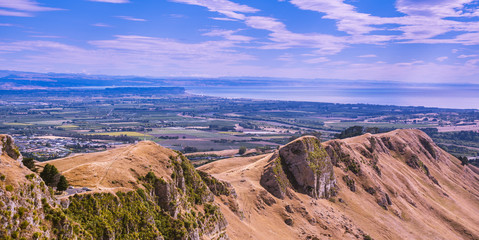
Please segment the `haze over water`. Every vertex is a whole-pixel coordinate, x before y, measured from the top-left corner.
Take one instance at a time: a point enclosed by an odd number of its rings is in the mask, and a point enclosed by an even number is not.
[[[448,108],[479,109],[479,89],[473,85],[462,85],[456,86],[446,85],[442,85],[419,87],[382,87],[332,86],[327,86],[249,86],[227,87],[217,87],[213,86],[203,87],[186,87],[187,92],[195,94],[231,98],[245,98],[275,100],[304,101],[338,103],[360,103],[384,105],[413,106],[418,106]]]

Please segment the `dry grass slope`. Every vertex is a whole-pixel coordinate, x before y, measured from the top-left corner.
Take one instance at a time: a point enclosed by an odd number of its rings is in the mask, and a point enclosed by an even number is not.
[[[471,166],[461,166],[460,161],[436,146],[428,136],[419,130],[397,130],[387,133],[374,135],[368,134],[348,139],[331,141],[323,143],[335,164],[334,171],[340,189],[337,198],[315,200],[304,194],[294,193],[291,198],[277,199],[262,188],[259,181],[272,154],[245,158],[231,158],[204,165],[199,169],[211,174],[217,178],[231,183],[238,195],[237,203],[244,216],[240,217],[228,207],[227,203],[220,196],[216,199],[229,222],[228,235],[233,239],[363,239],[368,235],[375,239],[479,239],[479,170]],[[351,191],[343,179],[347,175],[350,183],[354,180],[355,192]]]
[[[103,152],[84,154],[74,156],[61,159],[44,162],[40,165],[52,164],[57,167],[60,172],[65,175],[69,182],[72,186],[85,187],[91,188],[95,191],[106,191],[131,190],[136,188],[137,184],[137,179],[146,175],[149,171],[153,171],[157,177],[160,177],[167,181],[171,181],[172,169],[167,167],[170,156],[178,156],[174,151],[160,146],[154,142],[148,141],[144,141],[137,144],[110,150]]]

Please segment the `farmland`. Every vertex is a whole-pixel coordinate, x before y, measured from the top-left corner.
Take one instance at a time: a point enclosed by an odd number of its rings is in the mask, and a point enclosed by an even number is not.
[[[126,87],[118,90],[100,91],[71,90],[68,96],[65,92],[42,90],[42,94],[29,93],[3,92],[3,97],[12,100],[0,105],[0,126],[2,133],[25,136],[30,140],[40,136],[61,137],[62,144],[58,138],[42,138],[44,145],[55,146],[59,144],[66,153],[95,151],[141,140],[152,140],[166,147],[185,152],[206,152],[238,149],[243,146],[256,151],[269,151],[299,136],[309,134],[320,136],[322,140],[334,139],[337,134],[348,127],[359,126],[381,132],[399,128],[444,129],[451,131],[455,129],[477,129],[479,114],[476,110],[463,110],[415,107],[386,106],[361,104],[342,104],[264,100],[232,99],[193,95],[178,90],[172,91],[148,89],[147,94],[142,93],[139,87],[132,93]],[[470,142],[463,141],[469,155],[473,155],[477,152],[470,147],[478,147]],[[449,138],[439,143],[449,144],[454,140]],[[439,139],[445,134],[435,134]]]

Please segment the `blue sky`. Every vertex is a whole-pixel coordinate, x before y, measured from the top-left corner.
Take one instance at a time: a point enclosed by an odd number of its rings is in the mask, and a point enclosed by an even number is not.
[[[25,71],[147,76],[193,76],[210,77],[235,76],[344,79],[349,80],[389,80],[406,82],[443,83],[479,83],[479,0],[260,0],[77,0],[0,0],[0,69]]]

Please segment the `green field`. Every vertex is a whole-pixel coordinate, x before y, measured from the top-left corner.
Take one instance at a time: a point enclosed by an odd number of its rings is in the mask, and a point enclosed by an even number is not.
[[[188,135],[200,138],[215,138],[213,139],[219,138],[219,139],[231,136],[231,134],[227,134],[211,132],[203,131],[194,129],[176,128],[159,128],[157,129],[153,129],[153,131],[149,133],[151,134],[158,135]]]
[[[26,123],[3,123],[4,125],[13,126],[31,126],[34,124]]]
[[[65,125],[58,126],[59,128],[68,129],[78,128],[80,126],[69,124]]]
[[[337,123],[327,123],[326,122],[325,127],[330,127],[330,128],[339,130],[350,127],[355,126],[371,127],[386,128],[418,128],[437,127],[433,125],[423,124],[405,124],[385,123],[379,123],[359,122],[339,122]]]
[[[110,132],[98,133],[88,134],[91,135],[101,135],[116,136],[120,136],[124,135],[132,137],[154,137],[150,135],[137,132],[128,131],[124,131],[122,132]]]

